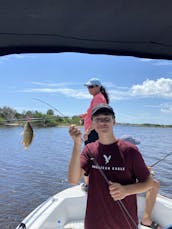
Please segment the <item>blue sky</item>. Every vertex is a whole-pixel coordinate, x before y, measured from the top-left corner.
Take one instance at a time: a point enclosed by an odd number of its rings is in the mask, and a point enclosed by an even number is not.
[[[118,122],[129,123],[141,123],[172,124],[172,61],[164,60],[155,60],[131,57],[126,57],[102,55],[96,55],[73,53],[60,53],[58,54],[34,54],[10,55],[0,57],[0,107],[8,106],[20,112],[28,110],[46,112],[50,107],[33,98],[40,99],[50,104],[58,109],[62,113],[69,116],[81,114],[85,112],[89,105],[91,98],[87,90],[83,85],[90,78],[95,77],[100,79],[109,93],[110,99],[110,104],[114,109],[116,113],[116,118]]]

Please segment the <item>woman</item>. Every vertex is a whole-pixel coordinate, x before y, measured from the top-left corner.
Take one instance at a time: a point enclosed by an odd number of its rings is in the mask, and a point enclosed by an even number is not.
[[[107,92],[104,86],[102,85],[100,80],[96,78],[91,78],[88,82],[84,84],[88,89],[89,92],[93,97],[91,101],[90,105],[85,114],[81,114],[80,117],[80,118],[84,119],[84,137],[85,145],[91,142],[93,142],[97,140],[98,139],[98,135],[97,133],[92,126],[91,115],[93,107],[94,107],[99,104],[109,104],[109,97]]]

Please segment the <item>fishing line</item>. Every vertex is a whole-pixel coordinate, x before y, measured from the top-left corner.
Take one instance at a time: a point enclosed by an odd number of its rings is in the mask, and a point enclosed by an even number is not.
[[[159,163],[172,154],[172,152],[171,152],[167,154],[162,158],[157,161],[158,162],[153,163],[150,167],[153,167]]]
[[[37,98],[33,98],[33,99],[43,103],[54,109],[56,111],[63,117],[64,117],[66,116],[55,107],[43,100]]]
[[[121,200],[118,200],[116,201],[121,210],[122,213],[128,224],[131,229],[132,229],[132,226],[128,219],[129,218],[136,228],[138,228],[138,226],[134,220],[133,219],[129,212]],[[109,181],[107,177],[99,165],[97,161],[94,157],[92,157],[90,158],[97,167],[99,171],[105,180],[109,187]],[[87,144],[86,146],[90,154],[92,155],[92,154]],[[82,137],[81,140],[83,141]],[[127,217],[128,215],[128,218]]]

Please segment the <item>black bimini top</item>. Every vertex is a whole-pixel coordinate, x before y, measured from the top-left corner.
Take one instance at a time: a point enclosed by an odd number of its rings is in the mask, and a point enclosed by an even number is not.
[[[20,53],[47,53],[70,52],[75,52],[101,54],[119,55],[143,57],[147,58],[172,59],[172,0],[146,0],[142,1],[136,0],[0,0],[0,55]]]

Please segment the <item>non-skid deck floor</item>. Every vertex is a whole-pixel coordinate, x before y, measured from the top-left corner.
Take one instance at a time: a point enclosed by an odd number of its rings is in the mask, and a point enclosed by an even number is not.
[[[64,229],[84,229],[84,220],[73,220],[75,221],[71,221],[66,224],[65,223]]]
[[[84,220],[73,220],[75,221],[71,221],[66,224],[65,223],[64,229],[84,229]],[[139,224],[138,228],[141,229],[146,229],[149,227],[145,227]]]

